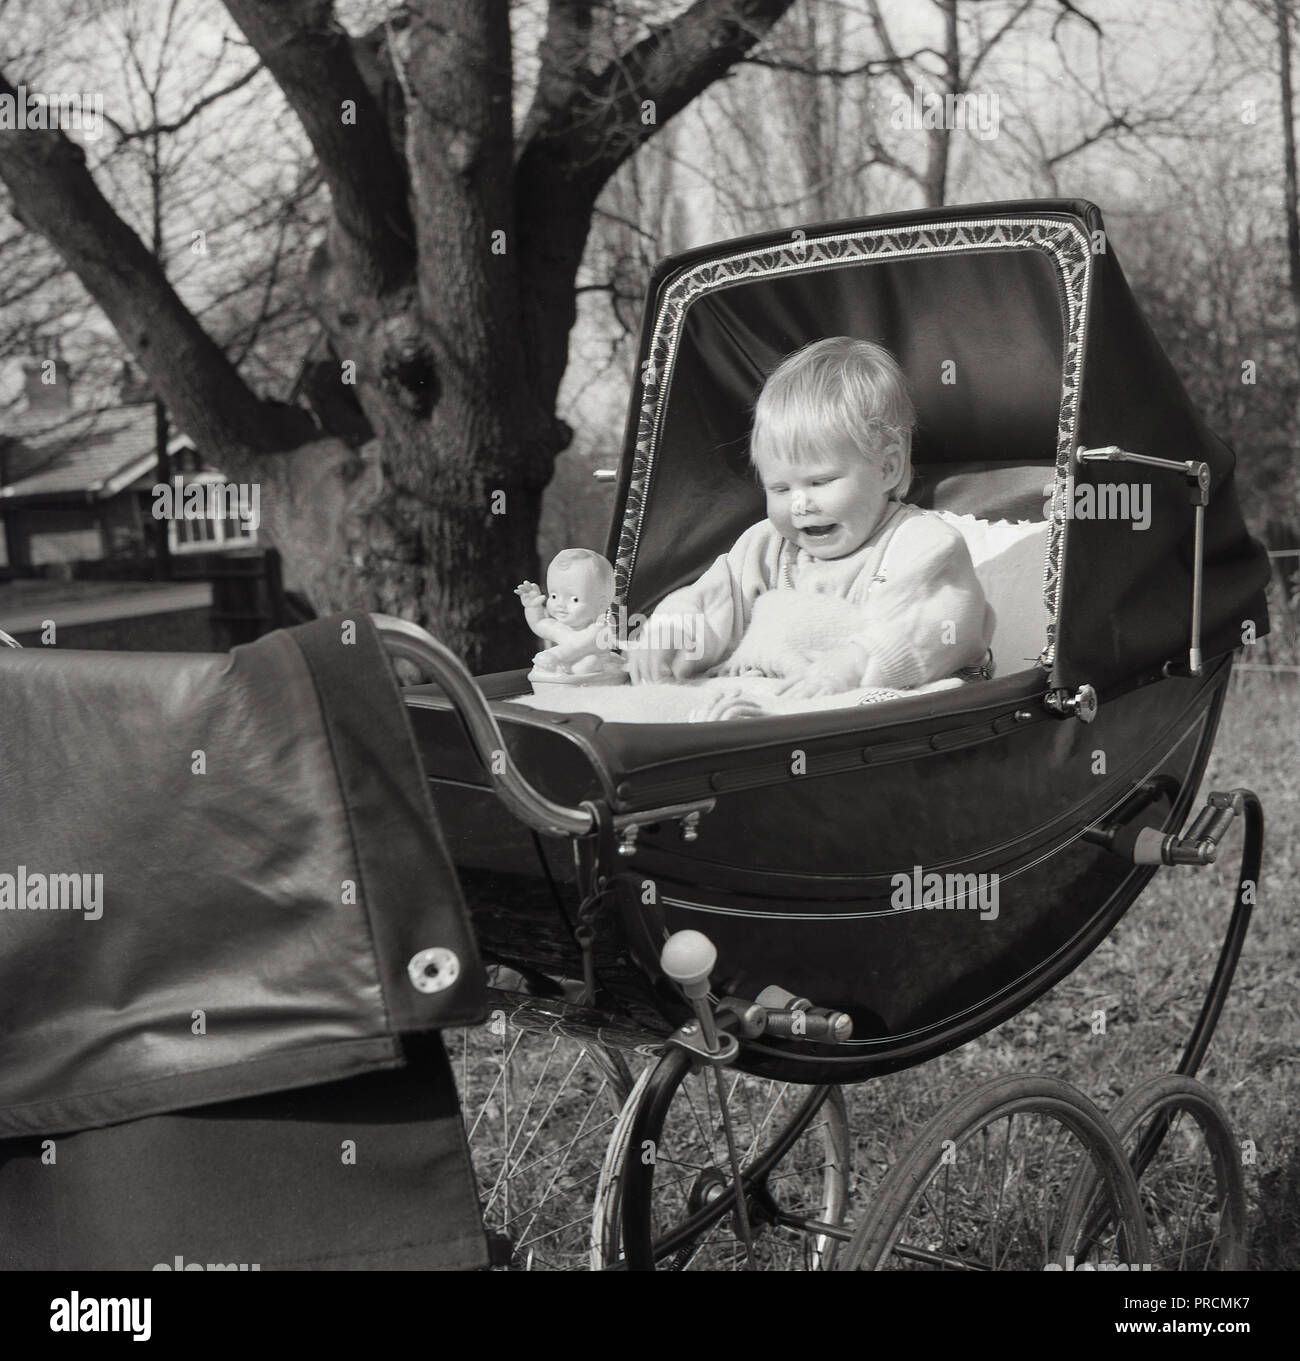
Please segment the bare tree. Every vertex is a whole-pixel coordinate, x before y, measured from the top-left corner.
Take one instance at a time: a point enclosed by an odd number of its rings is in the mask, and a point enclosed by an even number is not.
[[[733,89],[726,115],[730,137],[745,144],[752,169],[748,181],[758,187],[741,208],[759,216],[777,210],[805,213],[806,220],[864,214],[878,201],[894,206],[915,197],[926,206],[941,206],[951,195],[956,147],[971,134],[996,134],[977,127],[978,117],[1011,91],[995,69],[999,58],[1037,23],[1037,46],[1047,49],[1064,23],[1100,34],[1099,25],[1078,7],[1063,0],[933,0],[926,7],[890,5],[883,0],[809,0],[797,7],[777,40],[745,62],[771,71],[775,82],[770,99]],[[779,110],[779,133],[757,113],[771,103]],[[992,167],[992,147],[978,169]],[[726,91],[715,101],[727,106]]]
[[[326,0],[226,0],[226,5],[305,131],[331,198],[330,225],[309,278],[315,308],[377,437],[362,456],[299,410],[258,396],[180,298],[147,248],[100,191],[78,147],[59,132],[31,131],[0,139],[0,173],[23,223],[52,242],[106,314],[189,435],[234,477],[263,483],[264,525],[317,607],[379,608],[427,622],[478,669],[518,660],[514,583],[534,572],[541,494],[570,433],[554,414],[575,312],[575,284],[598,196],[619,165],[766,36],[792,0],[698,0],[684,7],[648,6],[635,42],[598,62],[592,23],[606,7],[593,0],[550,0],[535,92],[516,138],[513,125],[514,55],[506,0],[412,0],[363,38],[345,32]]]
[[[23,50],[23,69],[29,86],[46,90],[75,73],[102,93],[105,105],[102,134],[83,146],[91,172],[198,318],[240,369],[265,386],[288,390],[318,329],[300,287],[312,246],[323,230],[328,206],[304,138],[287,138],[258,115],[272,82],[234,30],[217,44],[195,45],[190,32],[212,17],[208,0],[122,0],[95,17],[94,40],[60,22],[86,18],[77,0],[53,0],[46,13],[54,30]],[[117,405],[122,386],[124,349],[79,281],[46,239],[14,222],[0,229],[0,360],[56,349],[73,367],[79,412]],[[237,128],[256,173],[244,178],[227,157],[231,127]],[[160,478],[169,429],[165,404],[155,400]],[[13,206],[1,183],[0,205]],[[207,256],[207,237],[214,239],[214,256]],[[238,253],[225,247],[237,239]]]

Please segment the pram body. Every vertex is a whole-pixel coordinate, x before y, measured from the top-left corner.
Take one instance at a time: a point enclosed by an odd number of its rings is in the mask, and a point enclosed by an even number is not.
[[[632,725],[511,705],[527,688],[524,671],[479,678],[514,764],[547,796],[608,818],[668,807],[708,807],[682,838],[679,818],[649,818],[616,854],[612,834],[590,852],[607,889],[591,919],[600,1011],[666,1033],[689,1012],[657,961],[666,934],[687,926],[705,931],[719,948],[714,991],[750,999],[771,983],[852,1016],[853,1038],[840,1044],[761,1039],[741,1044],[741,1068],[797,1082],[850,1081],[922,1061],[999,1023],[1074,968],[1121,918],[1154,870],[1110,850],[1147,827],[1164,833],[1182,826],[1212,744],[1235,646],[1266,631],[1266,557],[1245,531],[1232,484],[1233,454],[1203,426],[1130,294],[1093,204],[1053,201],[904,214],[710,246],[665,262],[652,280],[609,544],[623,607],[646,614],[671,590],[692,579],[764,512],[746,463],[748,413],[764,376],[784,354],[819,336],[848,333],[884,343],[904,366],[920,417],[914,452],[918,504],[989,519],[1050,519],[1042,571],[1043,631],[1038,657],[998,656],[994,680],[892,703],[731,723]],[[539,840],[504,808],[451,703],[433,685],[404,692],[442,822],[487,959],[556,976],[582,976],[573,927],[588,883],[563,844]],[[997,914],[895,903],[898,874],[998,875]],[[1077,516],[1076,490],[1112,470],[1149,488],[1150,524]],[[1210,470],[1202,549],[1194,528],[1194,479],[1175,470],[1079,462],[1078,450],[1110,447]],[[1195,561],[1201,550],[1201,665],[1187,664]]]

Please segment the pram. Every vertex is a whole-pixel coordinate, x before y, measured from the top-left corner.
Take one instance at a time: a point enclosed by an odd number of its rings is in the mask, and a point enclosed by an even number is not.
[[[745,459],[749,409],[765,375],[786,354],[820,335],[849,334],[883,342],[904,367],[919,415],[912,501],[960,517],[1042,526],[1027,600],[1022,575],[1000,598],[992,680],[881,704],[731,723],[637,724],[523,707],[525,670],[477,678],[419,629],[381,620],[388,647],[424,667],[429,681],[403,692],[484,957],[505,981],[485,1052],[501,1051],[482,1101],[462,1070],[471,1146],[502,1260],[552,1262],[588,1249],[596,1266],[830,1265],[976,1268],[1081,1262],[1240,1266],[1244,1230],[1241,1179],[1221,1109],[1194,1079],[1231,981],[1259,874],[1263,813],[1248,789],[1215,794],[1188,825],[1237,647],[1266,633],[1267,557],[1246,531],[1233,489],[1233,454],[1202,424],[1129,291],[1094,204],[1048,200],[897,214],[710,245],[663,262],[650,285],[609,545],[622,609],[643,613],[702,570],[764,511]],[[918,1064],[999,1025],[1075,969],[1115,926],[1161,865],[1207,864],[1237,813],[1246,824],[1241,883],[1217,970],[1177,1074],[1138,1091],[1106,1120],[1080,1092],[1053,1078],[999,1080],[946,1110],[890,1173],[866,1216],[847,1221],[848,1134],[839,1086]],[[1197,1204],[1148,1223],[1156,1168],[1192,1141],[1213,1170]],[[546,1060],[512,1075],[522,1034],[549,1036]],[[572,1038],[572,1069],[552,1071],[557,1036]],[[573,1213],[547,1218],[546,1205],[568,1197]],[[573,1159],[608,1135],[605,1158]],[[565,1119],[549,1140],[539,1114]]]

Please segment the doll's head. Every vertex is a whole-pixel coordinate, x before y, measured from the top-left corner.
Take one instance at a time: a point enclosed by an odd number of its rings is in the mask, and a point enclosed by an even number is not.
[[[565,549],[556,555],[548,567],[546,614],[574,628],[581,628],[596,621],[612,603],[614,595],[614,572],[608,560],[589,549]]]
[[[783,536],[817,558],[840,558],[862,547],[887,514],[891,502],[901,500],[911,481],[911,438],[916,416],[899,366],[886,349],[871,342],[835,336],[807,346],[785,358],[767,379],[756,404],[750,457],[766,491],[769,518]]]

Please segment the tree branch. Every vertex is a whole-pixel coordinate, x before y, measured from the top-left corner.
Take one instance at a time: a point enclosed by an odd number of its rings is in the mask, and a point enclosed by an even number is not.
[[[792,5],[794,0],[696,0],[669,22],[656,26],[598,73],[579,72],[571,95],[534,127],[516,159],[515,220],[520,249],[518,268],[525,359],[529,380],[540,404],[552,404],[567,362],[568,334],[576,314],[573,290],[599,192],[622,163],[688,104],[750,52]]]
[[[535,94],[520,137],[521,146],[526,145],[534,134],[573,94],[580,76],[584,71],[590,44],[594,0],[549,0],[547,30],[539,48],[540,67]]]
[[[904,94],[911,98],[913,88],[903,70],[904,65],[895,48],[877,0],[869,0],[869,8],[872,25],[885,56],[888,66]]]
[[[250,69],[221,88],[199,99],[179,117],[171,121],[133,129],[126,127],[106,113],[104,121],[118,134],[119,144],[160,135],[169,135],[180,131],[208,107],[247,85],[264,69],[261,63],[256,63]]]
[[[657,27],[599,72],[579,78],[573,94],[533,135],[532,144],[546,143],[546,158],[554,165],[566,161],[571,176],[595,193],[634,151],[749,52],[793,4],[793,0],[697,0],[670,23]],[[654,105],[649,117],[646,113],[647,104]]]
[[[976,53],[966,71],[964,85],[966,89],[970,88],[974,78],[981,66],[994,49],[1027,12],[1034,7],[1036,0],[1022,0],[1019,4]]]
[[[845,80],[882,74],[901,64],[905,65],[922,56],[928,55],[944,59],[942,53],[931,47],[920,47],[906,54],[867,60],[855,66],[847,68],[821,67],[787,59],[759,55],[743,57],[743,64],[805,76],[835,80]]]
[[[273,300],[285,252],[285,243],[291,218],[286,214],[279,222],[275,244],[266,272],[257,313],[248,328],[247,333],[236,353],[232,354],[231,361],[237,368],[243,365],[258,339],[262,329],[271,313]]]
[[[61,132],[28,130],[0,136],[0,176],[13,197],[15,215],[23,225],[45,237],[82,282],[156,386],[180,426],[215,460],[240,460],[293,447],[311,435],[310,421],[303,412],[258,399],[172,289],[157,261],[102,195],[86,167],[84,152]],[[0,94],[16,98],[14,88],[0,74]]]
[[[1130,132],[1134,130],[1126,114],[1118,113],[1112,115],[1094,130],[1085,134],[1071,145],[1051,155],[1044,158],[1044,164],[1052,170],[1062,162],[1117,132]]]
[[[1092,28],[1098,38],[1104,37],[1103,31],[1099,23],[1068,0],[1054,0],[1060,7],[1062,12],[1058,14],[1053,25],[1052,35],[1054,39],[1057,28],[1071,16],[1078,18]]]
[[[387,120],[358,69],[352,41],[333,16],[331,0],[223,0],[228,10],[280,87],[302,125],[318,157],[330,191],[336,221],[358,257],[348,262],[382,292],[409,280],[413,254],[413,233],[407,197],[405,167],[390,139]],[[343,103],[346,99],[355,102],[355,124],[343,122]]]

